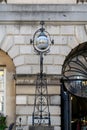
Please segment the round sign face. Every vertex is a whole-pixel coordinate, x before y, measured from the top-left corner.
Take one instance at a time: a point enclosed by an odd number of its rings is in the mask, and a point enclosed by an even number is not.
[[[45,36],[39,36],[36,40],[35,48],[39,51],[43,52],[48,50],[49,48],[49,42],[47,37]]]
[[[47,52],[48,52],[49,49],[51,44],[51,40],[49,34],[45,31],[38,30],[35,34],[33,38],[34,39],[33,42],[34,49],[38,52],[44,52],[42,53]]]

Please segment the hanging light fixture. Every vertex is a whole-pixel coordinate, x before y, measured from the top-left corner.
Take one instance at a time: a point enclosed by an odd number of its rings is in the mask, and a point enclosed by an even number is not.
[[[35,32],[33,36],[33,39],[30,40],[30,43],[33,43],[33,46],[36,51],[40,53],[40,52],[44,53],[49,51],[51,44],[54,44],[54,40],[51,40],[50,35],[47,31],[46,32],[44,26],[43,28],[44,23],[42,20],[40,23],[42,27]]]

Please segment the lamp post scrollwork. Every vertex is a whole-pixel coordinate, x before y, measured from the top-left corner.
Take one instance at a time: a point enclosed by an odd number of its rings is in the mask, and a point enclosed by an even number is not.
[[[30,43],[32,43],[35,51],[36,51],[36,53],[40,55],[40,72],[41,73],[37,74],[36,87],[35,94],[34,109],[32,116],[32,123],[34,126],[37,125],[49,125],[47,126],[51,125],[50,116],[49,105],[48,92],[47,85],[47,81],[46,74],[43,73],[43,55],[49,52],[50,50],[51,43],[52,44],[54,44],[54,40],[51,40],[50,35],[45,29],[43,26],[44,26],[44,22],[42,20],[40,23],[42,27],[35,32],[33,36],[33,39],[30,40]]]

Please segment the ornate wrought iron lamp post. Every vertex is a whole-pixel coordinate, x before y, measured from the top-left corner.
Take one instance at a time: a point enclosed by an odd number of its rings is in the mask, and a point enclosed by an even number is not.
[[[53,39],[52,41],[49,34],[46,30],[45,32],[45,28],[42,26],[44,26],[44,22],[43,21],[41,22],[40,23],[42,27],[35,32],[33,36],[33,40],[29,41],[33,44],[34,49],[36,52],[36,53],[40,55],[40,72],[41,73],[37,74],[36,86],[35,97],[34,106],[34,110],[32,116],[32,124],[33,126],[38,125],[45,125],[49,126],[51,123],[50,118],[49,105],[48,96],[47,83],[46,74],[43,73],[43,55],[49,52],[50,50],[51,43],[52,44],[54,43]]]

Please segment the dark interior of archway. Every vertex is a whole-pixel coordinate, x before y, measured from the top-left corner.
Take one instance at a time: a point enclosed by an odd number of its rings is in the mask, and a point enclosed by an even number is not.
[[[78,125],[78,121],[81,126],[78,126],[81,127],[84,125],[86,125],[87,125],[87,99],[86,98],[82,98],[78,97],[72,95],[71,105],[72,113],[72,120],[71,118],[72,122],[72,130],[75,129],[73,130],[77,130]],[[85,120],[85,124],[84,124],[84,120]]]
[[[72,118],[74,119],[78,119],[83,117],[87,115],[87,99],[86,98],[82,98],[74,96],[72,98]]]

